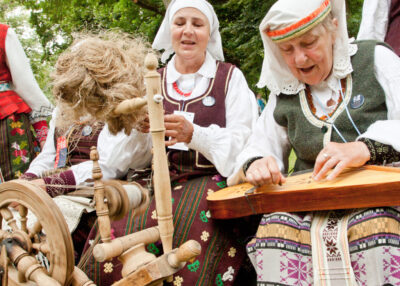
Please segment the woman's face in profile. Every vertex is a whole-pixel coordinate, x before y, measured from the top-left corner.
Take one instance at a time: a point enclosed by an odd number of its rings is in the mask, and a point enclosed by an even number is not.
[[[317,84],[325,80],[330,75],[333,64],[333,47],[335,39],[334,33],[327,30],[321,24],[309,32],[296,38],[291,39],[277,44],[281,54],[292,73],[299,81],[311,85]]]
[[[177,56],[187,60],[199,57],[204,58],[210,36],[210,28],[208,20],[206,16],[196,8],[186,7],[188,8],[183,8],[177,11],[173,17],[171,26],[172,46]]]

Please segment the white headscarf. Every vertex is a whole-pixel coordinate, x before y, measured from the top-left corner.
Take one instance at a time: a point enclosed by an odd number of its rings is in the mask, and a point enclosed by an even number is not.
[[[266,35],[265,31],[271,31],[284,29],[296,23],[300,23],[306,21],[315,10],[323,4],[326,0],[278,0],[270,9],[264,18],[259,27],[264,46],[264,58],[261,75],[257,85],[260,89],[265,86],[276,94],[284,93],[287,94],[296,94],[300,91],[305,88],[304,83],[300,82],[292,73],[282,57],[277,45]],[[338,26],[333,51],[333,63],[332,74],[339,79],[344,78],[353,71],[350,59],[350,56],[355,53],[357,49],[356,45],[350,45],[347,30],[345,4],[345,0],[330,0],[331,10],[332,16],[338,20]]]
[[[153,48],[159,50],[164,49],[161,59],[164,63],[174,51],[172,47],[171,34],[170,30],[172,23],[172,19],[176,12],[181,9],[187,7],[196,8],[206,16],[210,25],[210,38],[208,43],[207,50],[216,60],[224,61],[221,38],[219,31],[219,22],[216,14],[211,4],[204,0],[172,0],[167,9],[165,16],[152,45]]]

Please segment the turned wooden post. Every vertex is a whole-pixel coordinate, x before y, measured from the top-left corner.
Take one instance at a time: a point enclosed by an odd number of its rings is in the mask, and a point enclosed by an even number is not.
[[[154,186],[156,206],[160,236],[162,242],[164,254],[172,250],[173,228],[173,223],[170,180],[167,158],[165,147],[165,141],[164,112],[161,93],[161,84],[160,75],[156,70],[158,63],[157,58],[152,54],[148,54],[145,60],[145,64],[148,71],[145,76],[149,117],[150,125],[150,129],[153,144]]]
[[[99,230],[102,242],[105,243],[111,241],[111,225],[109,215],[108,205],[104,201],[105,197],[105,193],[104,186],[101,180],[102,179],[102,175],[100,166],[98,162],[99,158],[99,155],[96,147],[92,145],[90,153],[90,158],[93,162],[93,169],[92,174],[94,181],[94,195],[96,207],[96,212],[98,219]]]
[[[112,242],[105,244],[98,244],[94,247],[93,251],[93,255],[98,262],[103,262],[114,257],[120,256],[122,253],[139,244],[142,243],[146,245],[158,241],[160,238],[158,227],[153,227],[151,228],[145,229],[125,236],[114,239]]]

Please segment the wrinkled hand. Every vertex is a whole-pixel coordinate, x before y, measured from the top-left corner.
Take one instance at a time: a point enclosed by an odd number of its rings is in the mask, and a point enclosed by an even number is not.
[[[166,130],[165,135],[167,137],[171,137],[171,139],[165,143],[166,146],[170,146],[175,144],[179,142],[190,143],[191,141],[194,129],[193,124],[180,115],[169,114],[164,116],[164,121]]]
[[[269,184],[281,184],[286,182],[286,178],[282,174],[279,169],[278,165],[273,157],[269,156],[270,157],[265,157],[257,160],[252,163],[246,172],[246,180],[255,186],[259,186]]]
[[[333,171],[325,178],[328,180],[332,180],[338,176],[345,168],[350,167],[359,167],[364,165],[370,158],[370,153],[365,143],[356,141],[358,142],[341,143],[337,143],[333,142],[328,143],[326,147],[321,150],[317,157],[315,162],[313,174],[313,178],[317,181],[323,179],[331,169]]]

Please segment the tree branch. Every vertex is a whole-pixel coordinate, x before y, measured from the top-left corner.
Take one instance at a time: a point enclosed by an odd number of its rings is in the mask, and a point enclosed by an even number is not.
[[[145,9],[155,12],[155,13],[160,15],[164,15],[164,11],[160,11],[158,7],[150,4],[145,1],[141,0],[133,0],[133,2],[137,4],[139,6]]]

